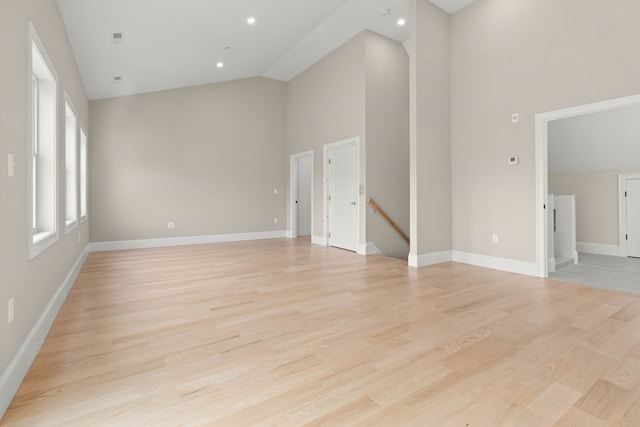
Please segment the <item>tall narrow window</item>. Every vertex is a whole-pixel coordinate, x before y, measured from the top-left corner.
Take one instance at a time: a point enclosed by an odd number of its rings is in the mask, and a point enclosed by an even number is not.
[[[28,225],[29,257],[33,258],[43,251],[57,240],[58,235],[56,222],[57,186],[57,128],[56,124],[57,118],[56,104],[57,100],[57,74],[32,24],[29,21],[28,40],[29,51],[28,58],[28,99],[30,124],[29,129],[29,142],[27,146],[28,170],[29,188],[28,206]]]
[[[81,221],[87,220],[88,203],[87,196],[88,198],[87,179],[87,136],[84,128],[80,125],[80,217]]]
[[[78,222],[78,188],[77,144],[78,122],[77,115],[68,97],[66,97],[65,108],[66,122],[65,131],[65,166],[66,188],[65,199],[66,201],[65,232],[68,232],[77,226]]]

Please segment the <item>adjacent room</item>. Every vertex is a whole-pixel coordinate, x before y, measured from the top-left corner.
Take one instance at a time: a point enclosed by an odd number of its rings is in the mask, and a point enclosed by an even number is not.
[[[551,426],[640,426],[640,257],[640,0],[0,0],[0,426],[172,425]]]

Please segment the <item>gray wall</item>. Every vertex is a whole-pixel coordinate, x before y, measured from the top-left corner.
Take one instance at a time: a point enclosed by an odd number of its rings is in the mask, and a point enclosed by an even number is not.
[[[369,32],[367,36],[365,49],[366,67],[366,195],[373,198],[394,222],[409,236],[409,58],[406,51],[402,45],[388,38]],[[367,207],[366,218],[366,241],[373,242],[387,255],[406,259],[409,252],[409,246],[382,218]]]
[[[549,192],[557,195],[576,194],[576,238],[577,242],[613,245],[617,246],[619,242],[618,182],[618,174],[640,173],[640,169],[619,170],[580,172],[549,174],[548,183]]]
[[[361,144],[365,143],[365,41],[367,32],[359,34],[300,74],[287,84],[286,123],[287,159],[290,155],[310,150],[314,151],[314,172],[313,183],[314,199],[313,226],[312,235],[318,237],[323,235],[323,145],[359,135]],[[364,183],[364,170],[361,169],[360,182]],[[360,198],[360,205],[364,211],[364,198]],[[361,223],[361,236],[365,225]]]
[[[285,177],[287,169],[285,161],[285,83],[265,78],[248,79],[95,101],[90,102],[92,138],[90,203],[92,242],[285,230]],[[169,221],[175,222],[175,229],[166,228]]]
[[[49,0],[1,0],[0,5],[0,172],[0,374],[7,375],[7,367],[80,256],[89,239],[88,222],[84,222],[68,234],[64,234],[65,181],[64,168],[65,155],[64,146],[65,117],[64,92],[67,92],[77,111],[79,120],[88,127],[88,102],[79,73],[56,2]],[[27,22],[30,18],[58,75],[57,123],[58,179],[58,219],[59,241],[32,260],[27,260],[27,223],[30,215],[27,211],[27,146],[28,142],[27,91]],[[11,325],[7,323],[8,299],[15,297],[15,318]],[[7,153],[13,153],[15,161],[15,177],[7,177]],[[91,128],[87,135],[91,145]]]
[[[408,233],[409,229],[409,194],[408,109],[409,105],[408,58],[405,50],[401,44],[375,33],[364,31],[319,61],[287,84],[287,156],[310,150],[314,150],[314,236],[321,239],[323,231],[323,145],[356,136],[360,137],[361,155],[360,183],[364,185],[365,194],[360,197],[360,245],[373,241],[387,255],[406,258],[409,247],[385,222],[366,205],[366,196],[374,198],[393,220]]]
[[[640,2],[635,0],[597,1],[571,0],[523,0],[513,1],[479,0],[451,17],[452,113],[453,249],[478,254],[535,262],[535,191],[534,114],[587,103],[640,93],[640,49],[638,43],[640,36]],[[520,155],[520,165],[515,167],[506,166],[509,155]],[[520,112],[520,124],[512,124],[510,119],[513,112]],[[491,243],[491,233],[499,233],[499,244]]]
[[[410,24],[411,122],[411,256],[419,257],[451,250],[451,206],[450,79],[450,16],[427,0],[410,0]],[[420,265],[424,263],[418,259],[412,265]]]

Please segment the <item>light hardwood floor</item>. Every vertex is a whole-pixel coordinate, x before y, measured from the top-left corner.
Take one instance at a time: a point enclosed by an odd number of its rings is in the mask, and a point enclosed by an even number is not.
[[[451,263],[418,269],[408,268],[405,261],[377,256],[365,257],[341,250],[311,245],[307,240],[271,240],[90,254],[41,351],[0,424],[4,426],[200,425],[233,426],[266,425],[450,426],[640,426],[640,299],[633,295]]]

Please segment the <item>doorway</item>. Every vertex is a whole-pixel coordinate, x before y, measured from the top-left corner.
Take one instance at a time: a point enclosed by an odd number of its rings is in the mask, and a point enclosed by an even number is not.
[[[292,238],[296,238],[302,236],[311,236],[313,227],[313,150],[301,153],[291,155],[290,160],[290,206],[291,210],[290,215],[291,220],[290,222],[291,228],[290,233]]]
[[[536,253],[537,276],[548,278],[548,253],[547,249],[549,228],[549,219],[548,210],[549,206],[548,193],[548,126],[551,121],[622,108],[640,106],[640,95],[634,95],[595,103],[537,114],[535,118],[535,141],[536,163]],[[621,247],[623,242],[619,242]]]
[[[352,251],[357,251],[359,240],[359,199],[358,195],[359,181],[359,138],[352,138],[324,146],[324,169],[325,195],[324,200],[325,222],[325,237],[328,245]]]
[[[621,174],[619,177],[619,225],[620,255],[628,257],[640,258],[640,174]]]

